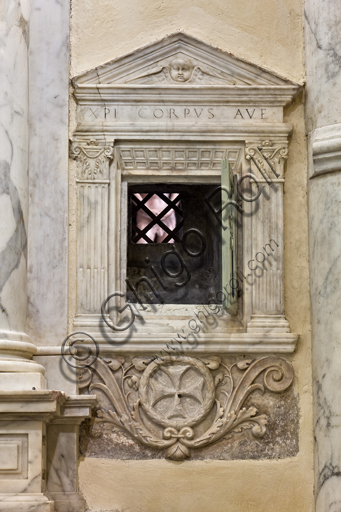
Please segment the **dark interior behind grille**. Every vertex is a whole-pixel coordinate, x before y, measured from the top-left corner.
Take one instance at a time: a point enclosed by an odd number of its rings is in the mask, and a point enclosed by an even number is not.
[[[128,215],[129,223],[128,227],[127,270],[127,299],[136,303],[137,299],[132,290],[137,290],[138,298],[144,303],[189,304],[204,304],[221,289],[221,228],[204,201],[217,187],[216,185],[151,185],[129,186]],[[150,211],[146,204],[153,196],[157,196],[157,201],[160,205],[160,199],[166,204],[160,213]],[[168,211],[172,211],[174,230],[161,220]],[[204,244],[198,235],[192,233],[186,237],[188,230],[199,230],[205,243],[205,250],[200,256],[190,256],[200,252]],[[141,219],[137,219],[139,210],[143,211],[145,227],[141,229]],[[188,272],[191,279],[183,286],[179,286],[188,279]],[[148,283],[144,280],[139,283],[140,278],[148,277]],[[163,267],[167,269],[165,273],[160,262],[165,258]],[[181,273],[182,264],[188,268]],[[216,196],[220,205],[220,193]]]

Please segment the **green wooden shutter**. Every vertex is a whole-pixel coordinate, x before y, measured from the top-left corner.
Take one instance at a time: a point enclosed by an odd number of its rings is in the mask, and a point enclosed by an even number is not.
[[[237,205],[237,194],[235,177],[230,167],[228,160],[222,160],[221,165],[221,181],[222,191],[221,189],[222,211],[222,292],[226,295],[226,299],[223,305],[230,315],[237,315],[238,309],[238,280],[236,279],[237,261],[236,255],[237,249],[237,237],[236,220],[237,210],[233,203]]]

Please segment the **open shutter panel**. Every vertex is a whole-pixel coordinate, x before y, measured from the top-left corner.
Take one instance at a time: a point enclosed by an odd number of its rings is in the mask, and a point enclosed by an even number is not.
[[[222,283],[223,293],[227,296],[223,305],[230,315],[236,315],[238,311],[238,290],[237,286],[238,282],[236,278],[236,263],[237,239],[236,220],[237,210],[235,206],[237,203],[237,194],[235,177],[230,167],[228,160],[222,160],[221,167],[221,184],[222,188],[221,192],[222,208]]]

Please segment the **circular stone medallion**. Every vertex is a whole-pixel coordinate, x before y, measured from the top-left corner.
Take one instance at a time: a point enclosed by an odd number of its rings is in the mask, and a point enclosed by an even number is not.
[[[142,375],[139,389],[141,405],[148,416],[156,423],[164,427],[173,427],[177,429],[187,426],[192,426],[200,422],[210,412],[215,400],[215,390],[212,375],[203,362],[194,358],[183,356],[169,356],[150,363]]]

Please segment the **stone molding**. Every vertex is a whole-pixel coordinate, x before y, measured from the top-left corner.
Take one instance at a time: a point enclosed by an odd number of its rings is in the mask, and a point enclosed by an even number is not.
[[[281,314],[274,317],[270,315],[261,317],[253,316],[247,326],[247,332],[224,332],[200,333],[197,346],[192,347],[188,344],[185,349],[188,355],[213,353],[224,354],[249,354],[262,353],[266,354],[273,353],[289,354],[294,352],[299,339],[299,334],[291,333],[286,319]],[[75,317],[74,328],[77,332],[83,329],[93,337],[98,345],[100,353],[134,354],[143,353],[153,356],[167,349],[168,344],[172,345],[177,337],[177,331],[167,333],[139,332],[138,335],[131,336],[124,333],[112,333],[106,326],[100,315],[83,315]],[[49,347],[39,347],[39,355],[50,354]],[[58,346],[53,352],[60,355],[61,351]],[[111,343],[107,343],[102,339],[105,332],[105,339],[110,339]],[[93,350],[94,346],[88,347]]]
[[[78,425],[86,418],[91,417],[91,412],[92,408],[96,405],[97,401],[97,397],[94,395],[85,396],[75,395],[68,395],[65,400],[61,407],[58,415],[54,417],[50,422],[52,424],[68,424]]]
[[[325,126],[317,129],[312,132],[311,139],[312,150],[314,169],[311,178],[327,173],[341,170],[341,124],[335,124],[333,125]]]
[[[45,372],[45,368],[31,358],[38,352],[36,346],[30,342],[30,338],[25,333],[14,333],[2,331],[0,336],[6,339],[0,339],[0,390],[10,392],[10,391],[29,390],[33,388],[37,390],[42,390],[46,389],[47,384],[44,376]]]
[[[90,416],[92,407],[96,404],[96,396],[89,396],[85,397],[77,395],[67,395],[62,391],[40,390],[25,391],[22,390],[18,391],[0,391],[0,406],[1,420],[18,419],[25,420],[33,418],[49,422],[58,423],[65,420],[69,423],[77,423]]]

